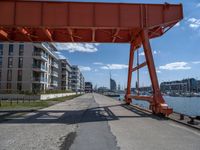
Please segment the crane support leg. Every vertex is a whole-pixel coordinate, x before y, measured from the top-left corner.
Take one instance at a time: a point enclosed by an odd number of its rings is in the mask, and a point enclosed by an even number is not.
[[[159,85],[156,72],[155,66],[154,62],[151,48],[149,39],[148,30],[143,30],[140,34],[140,39],[143,46],[146,62],[134,68],[133,67],[134,57],[134,53],[137,48],[136,43],[132,43],[130,47],[129,65],[128,72],[128,77],[126,94],[125,96],[126,104],[130,104],[132,102],[132,98],[140,100],[144,100],[149,102],[150,104],[150,108],[154,114],[158,114],[160,115],[167,116],[173,112],[174,111],[170,108],[168,106],[162,96]],[[132,73],[137,69],[139,69],[146,65],[147,65],[150,76],[152,86],[153,90],[153,94],[152,97],[143,96],[137,95],[139,96],[132,96],[131,93],[131,89]]]
[[[142,44],[144,49],[145,56],[148,69],[150,76],[151,81],[153,90],[153,101],[150,102],[150,109],[154,112],[152,113],[158,114],[167,115],[167,116],[172,113],[173,110],[170,108],[168,106],[165,102],[163,98],[160,90],[158,81],[156,71],[154,62],[151,48],[148,34],[148,30],[143,30],[141,33]]]
[[[135,47],[133,43],[131,43],[130,48],[129,63],[128,71],[128,75],[127,88],[125,97],[126,103],[127,104],[129,105],[131,102],[132,101],[131,98],[127,97],[131,94],[131,88],[132,74],[133,63],[134,59],[134,55]]]

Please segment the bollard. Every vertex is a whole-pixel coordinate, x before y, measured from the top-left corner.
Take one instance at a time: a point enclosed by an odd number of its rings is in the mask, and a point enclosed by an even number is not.
[[[200,116],[196,116],[196,119],[200,120]]]
[[[180,120],[184,120],[184,115],[182,114],[180,114]]]
[[[197,121],[196,123],[194,119],[196,118],[190,116],[189,119],[190,117],[190,121],[186,122],[189,124],[194,125],[198,125]]]

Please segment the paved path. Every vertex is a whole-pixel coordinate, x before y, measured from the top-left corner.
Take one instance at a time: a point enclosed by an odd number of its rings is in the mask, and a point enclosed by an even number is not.
[[[33,113],[30,113],[22,117],[15,118],[9,121],[0,123],[0,150],[68,150],[66,149],[75,150],[116,150],[120,149],[125,150],[175,150],[200,150],[200,132],[191,129],[171,121],[167,120],[162,120],[153,116],[123,105],[119,102],[110,98],[96,94],[86,94],[86,95],[67,101]]]

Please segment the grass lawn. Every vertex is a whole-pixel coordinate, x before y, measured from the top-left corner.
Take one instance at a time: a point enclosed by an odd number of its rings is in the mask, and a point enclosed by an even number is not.
[[[19,102],[18,100],[18,104],[16,100],[11,102],[10,100],[6,101],[1,101],[0,110],[32,110],[32,109],[34,110],[44,108],[58,103],[63,102],[67,100],[69,100],[79,96],[81,96],[81,94],[77,95],[74,95],[68,96],[57,98],[46,100],[34,100],[28,101],[30,100],[24,100],[24,102],[20,100]]]

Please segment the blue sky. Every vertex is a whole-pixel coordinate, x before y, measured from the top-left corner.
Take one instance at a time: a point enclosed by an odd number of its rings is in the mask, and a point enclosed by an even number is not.
[[[183,79],[184,78],[192,77],[200,79],[200,49],[199,45],[200,41],[200,0],[156,0],[115,0],[104,1],[102,0],[97,0],[100,2],[116,2],[139,3],[163,3],[166,1],[169,3],[182,3],[184,8],[184,19],[178,24],[173,28],[167,32],[164,36],[157,38],[151,40],[151,45],[154,52],[154,58],[158,76],[159,82],[166,81]],[[109,87],[109,73],[111,70],[112,76],[120,86],[126,86],[127,78],[127,67],[129,56],[129,44],[96,44],[78,43],[76,44],[65,44],[59,45],[59,52],[69,60],[71,64],[79,65],[85,77],[86,81],[91,81],[94,85],[101,86],[105,86]],[[140,80],[141,86],[146,86],[150,85],[149,75],[146,67],[140,71]],[[140,49],[140,62],[143,62],[144,58],[142,49]],[[135,77],[137,76],[133,75],[132,85],[135,86]],[[84,0],[77,0],[82,1]]]

